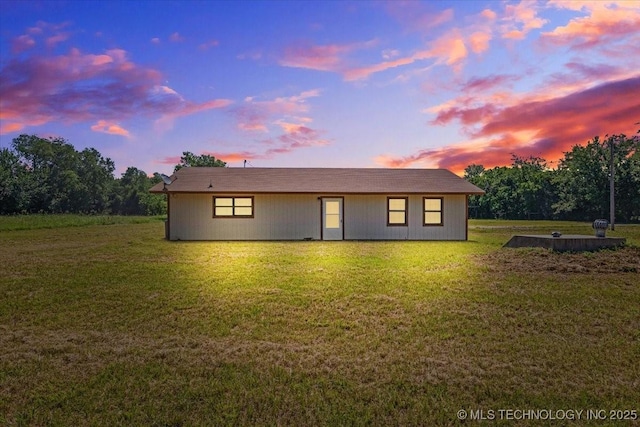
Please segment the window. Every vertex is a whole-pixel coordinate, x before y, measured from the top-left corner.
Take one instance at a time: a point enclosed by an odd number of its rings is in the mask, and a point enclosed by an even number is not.
[[[388,197],[388,205],[387,226],[407,226],[408,222],[407,219],[407,215],[408,197]]]
[[[336,229],[340,228],[340,201],[333,201],[327,200],[325,203],[325,228],[330,229]]]
[[[240,218],[253,218],[253,207],[254,197],[213,197],[213,217]]]
[[[443,198],[427,198],[423,198],[424,218],[424,226],[433,226],[443,225]]]

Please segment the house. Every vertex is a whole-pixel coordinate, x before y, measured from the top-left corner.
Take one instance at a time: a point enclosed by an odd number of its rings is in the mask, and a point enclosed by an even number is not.
[[[168,214],[166,238],[170,240],[461,240],[467,240],[468,194],[484,194],[482,190],[447,170],[441,169],[299,168],[223,168],[187,167],[179,170],[170,177],[171,183],[158,183],[150,191],[156,194],[167,194]]]

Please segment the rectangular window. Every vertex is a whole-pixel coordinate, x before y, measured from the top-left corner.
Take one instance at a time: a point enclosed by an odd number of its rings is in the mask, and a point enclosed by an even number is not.
[[[408,197],[388,197],[388,204],[387,208],[388,213],[387,218],[387,226],[407,226],[408,222],[407,208],[408,206]]]
[[[253,210],[254,197],[213,197],[213,217],[232,218],[250,218],[254,217]]]
[[[330,229],[335,229],[340,228],[340,201],[333,201],[327,200],[325,203],[325,228]]]
[[[424,226],[439,226],[443,225],[443,198],[428,198],[423,198],[424,218]]]

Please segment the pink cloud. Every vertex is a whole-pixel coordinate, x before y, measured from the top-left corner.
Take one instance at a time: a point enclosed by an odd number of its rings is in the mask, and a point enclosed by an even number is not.
[[[590,80],[606,78],[611,76],[618,72],[618,68],[607,64],[590,65],[582,62],[577,62],[573,61],[566,64],[565,65],[570,71],[573,75],[577,74],[586,78]]]
[[[480,31],[476,31],[469,36],[469,43],[471,48],[474,53],[481,53],[487,51],[489,47],[489,42],[492,37],[491,33],[487,32]]]
[[[462,175],[465,168],[471,164],[481,164],[488,168],[504,165],[510,158],[512,150],[501,148],[505,145],[503,141],[490,141],[482,143],[467,143],[425,150],[421,150],[411,155],[403,157],[396,157],[387,155],[383,155],[376,157],[375,162],[385,167],[400,168],[415,167],[416,163],[431,168],[443,168],[448,169],[457,174]]]
[[[550,4],[561,9],[568,9],[587,13],[587,16],[572,19],[566,26],[560,26],[548,32],[542,34],[543,43],[559,45],[568,45],[576,49],[588,49],[597,46],[605,47],[609,43],[615,43],[626,42],[631,46],[640,44],[640,38],[638,30],[640,26],[640,2],[561,2],[557,1]]]
[[[372,48],[377,43],[376,39],[367,42],[355,43],[340,45],[336,44],[330,45],[312,45],[304,44],[288,47],[285,51],[283,57],[279,60],[279,64],[283,66],[299,68],[304,68],[322,71],[342,72],[347,66],[345,55],[356,50]]]
[[[351,68],[344,71],[343,75],[346,81],[353,81],[368,78],[370,75],[398,67],[407,65],[428,59],[435,59],[437,64],[445,64],[450,66],[456,71],[460,71],[462,65],[462,61],[467,57],[468,53],[465,44],[464,37],[458,29],[453,29],[431,43],[430,48],[419,51],[408,57],[404,57],[367,66]]]
[[[237,127],[241,130],[249,132],[268,132],[269,130],[267,126],[261,123],[264,118],[259,116],[253,116],[245,115],[245,121],[238,123]]]
[[[171,111],[166,114],[176,117],[191,115],[193,114],[212,109],[217,109],[226,107],[232,104],[233,101],[226,99],[215,99],[199,103],[191,102],[183,100],[178,108],[176,108],[172,111]]]
[[[251,131],[268,132],[270,125],[283,117],[290,116],[297,117],[306,113],[310,109],[307,103],[307,99],[319,96],[321,92],[317,89],[313,89],[290,97],[279,97],[272,100],[258,101],[250,97],[245,99],[245,103],[232,110],[236,118],[238,128],[245,131]]]
[[[414,63],[417,60],[413,57],[405,57],[372,65],[363,67],[345,70],[343,74],[346,81],[352,81],[364,79],[375,73],[381,72],[390,69]]]
[[[502,88],[509,85],[518,79],[518,77],[511,75],[502,74],[500,75],[494,75],[483,77],[474,77],[468,80],[461,88],[464,93],[471,91],[476,92],[484,92],[497,87]]]
[[[179,34],[178,32],[175,32],[170,35],[169,40],[172,42],[180,42],[184,41],[184,37]]]
[[[269,158],[276,154],[288,153],[300,148],[304,148],[318,146],[324,146],[329,144],[328,140],[321,137],[324,132],[301,125],[289,128],[286,132],[275,139],[263,141],[264,142],[271,145],[276,145],[276,146],[265,151],[265,156]]]
[[[225,162],[230,163],[254,160],[259,159],[265,159],[266,157],[264,153],[249,151],[234,151],[230,152],[216,151],[206,151],[206,150],[201,153],[195,153],[198,154],[210,155]],[[179,156],[169,156],[158,160],[156,163],[170,165],[175,165],[180,163],[181,157]]]
[[[299,68],[305,68],[323,71],[339,71],[342,67],[342,55],[350,50],[349,46],[330,45],[325,46],[305,46],[291,47],[286,50],[284,56],[280,61],[280,65]]]
[[[385,49],[384,51],[383,49],[382,55],[383,59],[388,60],[390,60],[399,56],[400,56],[400,51],[396,49]]]
[[[157,160],[157,163],[164,164],[172,165],[176,165],[180,163],[181,157],[179,156],[168,156],[170,157],[165,157],[161,159]]]
[[[48,48],[49,47],[53,47],[58,44],[65,41],[69,38],[70,34],[68,33],[59,33],[47,38],[45,42]]]
[[[432,125],[445,125],[454,120],[458,120],[465,125],[470,125],[475,124],[484,119],[491,117],[499,109],[493,105],[490,104],[477,107],[453,107],[438,113],[437,117],[430,122]]]
[[[428,43],[425,48],[416,50],[413,54],[403,56],[398,49],[388,48],[382,52],[384,61],[377,63],[357,66],[351,56],[356,50],[369,48],[377,44],[377,40],[362,43],[322,45],[302,45],[289,47],[279,62],[283,66],[305,68],[342,74],[346,81],[356,81],[365,79],[374,74],[426,60],[435,60],[434,65],[447,65],[457,72],[461,71],[470,49],[474,54],[481,54],[489,50],[489,43],[493,37],[490,22],[496,19],[497,14],[487,8],[474,17],[474,21],[462,29],[454,27]],[[453,16],[453,10],[446,10],[435,14],[425,11],[419,2],[391,2],[388,7],[390,13],[410,28],[424,30],[451,20]],[[513,8],[511,19],[521,21],[527,18],[526,7]],[[527,28],[537,25],[532,17],[524,24]]]
[[[220,108],[230,104],[230,100],[212,100],[198,103],[185,100],[174,91],[161,91],[162,74],[156,70],[140,66],[130,61],[125,50],[113,49],[98,55],[82,53],[79,49],[71,49],[67,54],[55,56],[32,56],[25,58],[15,58],[7,62],[0,72],[0,109],[3,129],[10,129],[20,123],[23,127],[41,125],[51,121],[60,121],[64,123],[75,123],[93,120],[122,121],[141,116],[154,117],[177,117],[215,108]]]
[[[298,94],[286,97],[278,97],[274,99],[261,101],[253,97],[247,97],[242,105],[231,110],[237,121],[237,125],[240,130],[247,132],[258,132],[268,135],[264,138],[257,141],[261,146],[266,147],[261,150],[251,150],[229,153],[218,152],[216,157],[233,159],[239,156],[245,159],[271,158],[276,155],[288,153],[298,149],[326,145],[331,142],[323,137],[324,131],[312,128],[310,124],[314,121],[308,115],[310,107],[307,101],[320,95],[320,90],[312,89]]]
[[[490,9],[485,9],[480,13],[481,17],[482,17],[490,21],[494,21],[497,17],[497,13]]]
[[[502,37],[507,39],[522,40],[531,30],[540,28],[545,25],[548,21],[539,17],[537,9],[540,5],[538,3],[526,0],[523,0],[517,5],[507,4],[505,8],[505,13],[502,19]]]
[[[424,53],[425,57],[430,58],[434,57],[438,59],[438,62],[443,62],[449,65],[454,66],[460,63],[460,61],[466,58],[468,52],[465,46],[464,39],[459,30],[455,29],[435,40],[430,49]],[[418,55],[419,59],[423,55]]]
[[[288,134],[292,134],[297,132],[301,132],[303,133],[309,130],[304,124],[295,123],[291,123],[283,121],[279,121],[275,123],[281,127],[284,132]]]
[[[4,134],[8,133],[17,132],[23,129],[24,125],[20,123],[7,123],[9,124],[0,125],[0,134]]]
[[[199,49],[202,50],[207,50],[211,48],[216,47],[219,45],[219,41],[217,40],[211,40],[209,41],[208,41],[199,45]]]
[[[422,32],[426,32],[433,28],[454,20],[454,13],[453,9],[447,9],[440,11],[432,11],[428,10],[429,5],[423,3],[412,1],[393,1],[387,3],[387,11],[393,17],[406,29],[410,31]]]
[[[537,143],[530,143],[536,136],[536,132],[517,132],[513,134],[500,135],[490,139],[478,139],[458,144],[432,149],[421,150],[408,156],[400,157],[385,155],[378,156],[375,160],[378,164],[388,167],[401,168],[411,167],[419,164],[427,167],[446,168],[459,175],[463,174],[465,168],[472,164],[481,164],[487,168],[510,165],[513,154],[525,157],[532,156],[540,156],[552,162],[562,157],[564,149],[546,140],[542,140]]]
[[[71,32],[65,32],[61,31],[70,24],[65,23],[56,24],[40,21],[35,26],[27,29],[27,33],[16,37],[11,42],[11,47],[14,54],[20,53],[33,48],[37,45],[37,40],[41,40],[49,48],[53,48],[58,44],[65,41],[71,36]]]
[[[34,27],[29,27],[27,30],[28,33],[34,35],[38,35],[43,33],[43,27],[48,24],[45,23],[41,21]]]
[[[26,34],[15,38],[12,41],[12,53],[20,53],[34,47],[36,43],[34,39],[30,35]]]
[[[317,147],[329,145],[331,142],[323,137],[324,132],[320,130],[315,129],[302,125],[290,124],[290,126],[283,126],[285,132],[278,137],[266,139],[260,142],[269,148],[265,150],[250,150],[230,152],[221,152],[219,151],[212,153],[216,157],[228,162],[232,162],[245,160],[270,159],[275,156],[289,153],[299,149]]]
[[[509,75],[494,75],[469,79],[461,88],[462,95],[439,105],[424,110],[425,113],[436,114],[430,124],[439,125],[446,125],[453,121],[457,120],[466,127],[462,128],[469,134],[473,133],[470,128],[506,109],[515,106],[537,102],[547,102],[567,96],[573,93],[583,92],[595,86],[628,79],[638,76],[623,67],[616,67],[605,64],[597,64],[593,65],[571,61],[565,65],[566,72],[554,73],[529,94],[517,94],[510,90],[512,83],[520,80],[521,76]]]
[[[456,120],[466,125],[472,139],[466,143],[439,148],[422,150],[404,157],[380,156],[376,159],[380,164],[391,167],[406,167],[419,163],[451,169],[459,174],[470,163],[482,164],[486,167],[509,165],[512,152],[521,156],[539,156],[551,161],[556,161],[574,145],[584,143],[596,135],[619,133],[633,134],[640,114],[640,99],[637,95],[640,91],[640,75],[630,78],[607,82],[598,86],[554,97],[548,96],[541,100],[526,100],[507,106],[496,104],[475,105],[470,107],[456,106],[440,111],[433,124],[444,125]]]
[[[276,156],[289,153],[299,149],[326,146],[331,142],[323,137],[324,131],[311,128],[302,124],[280,122],[279,124],[284,132],[278,136],[260,141],[261,145],[269,148],[256,150],[222,151],[206,151],[202,153],[211,155],[226,162],[239,162],[245,160],[270,159]],[[158,163],[174,165],[180,162],[180,156],[174,156],[161,159]]]
[[[156,37],[155,37],[150,40],[152,42],[150,43],[156,44],[160,44],[161,42],[160,38]]]
[[[234,152],[210,152],[206,153],[209,154],[228,163],[237,162],[241,162],[245,160],[249,161],[257,159],[263,159],[264,155],[255,152],[247,151],[238,151]]]
[[[585,89],[586,84],[591,85],[604,82],[629,78],[634,76],[634,72],[623,67],[612,66],[607,64],[596,64],[592,65],[587,63],[571,61],[565,64],[566,71],[551,74],[548,81],[544,82],[544,88],[539,94],[539,98],[544,100],[547,94],[553,93],[557,94],[562,93],[569,94],[567,93],[583,90]]]
[[[640,99],[637,95],[640,91],[640,76],[629,79],[606,83],[599,86],[565,96],[542,101],[525,102],[504,109],[484,123],[476,135],[481,136],[493,135],[497,133],[511,132],[515,130],[540,129],[544,131],[540,135],[570,144],[568,140],[561,136],[566,132],[564,128],[574,128],[569,124],[576,123],[586,130],[600,123],[606,123],[611,130],[605,129],[605,132],[616,132],[615,129],[629,130],[640,115]],[[589,139],[591,131],[587,131],[583,136]]]
[[[128,131],[117,124],[103,120],[99,120],[97,123],[91,126],[91,130],[98,132],[127,137],[131,136],[130,135],[129,131]]]
[[[180,117],[191,115],[212,109],[218,109],[226,107],[234,103],[230,100],[226,99],[216,99],[200,103],[196,103],[187,101],[174,91],[161,86],[154,88],[155,93],[162,97],[169,97],[173,98],[173,108],[168,108],[155,122],[155,129],[160,132],[166,131],[172,128],[175,120]]]

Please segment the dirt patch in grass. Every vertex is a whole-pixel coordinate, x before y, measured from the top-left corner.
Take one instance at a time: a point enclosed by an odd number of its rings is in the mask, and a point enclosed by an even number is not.
[[[591,274],[628,273],[640,273],[640,247],[625,247],[614,250],[603,250],[595,252],[569,253],[563,253],[541,248],[505,248],[486,254],[478,255],[474,257],[476,261],[490,272],[505,273],[547,273],[551,274],[564,273],[587,273]]]

